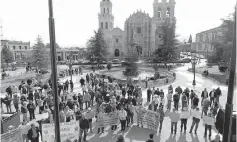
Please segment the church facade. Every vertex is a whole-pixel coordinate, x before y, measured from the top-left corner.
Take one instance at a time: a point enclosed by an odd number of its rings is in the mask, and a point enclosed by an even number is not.
[[[154,0],[153,5],[153,14],[152,18],[148,13],[143,12],[139,10],[130,15],[126,20],[124,26],[124,31],[118,27],[114,28],[114,17],[112,13],[112,4],[111,0],[102,0],[100,3],[100,12],[98,16],[99,28],[103,31],[106,42],[108,46],[109,57],[115,58],[122,58],[127,56],[130,51],[137,52],[138,48],[141,57],[149,57],[153,51],[155,51],[162,43],[162,28],[161,26],[164,20],[168,18],[171,22],[176,19],[174,15],[175,11],[175,0]]]

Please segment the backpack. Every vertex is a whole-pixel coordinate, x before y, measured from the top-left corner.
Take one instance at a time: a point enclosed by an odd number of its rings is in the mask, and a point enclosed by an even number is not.
[[[173,99],[173,100],[177,102],[178,100],[179,102],[179,98],[178,94],[174,94]]]
[[[27,91],[25,87],[22,88],[22,93],[25,94],[27,93]]]

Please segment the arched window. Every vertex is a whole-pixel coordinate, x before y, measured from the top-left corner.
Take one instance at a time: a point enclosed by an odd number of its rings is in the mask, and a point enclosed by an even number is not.
[[[103,29],[103,22],[101,22],[101,29]]]
[[[21,50],[21,46],[19,46],[20,51]]]
[[[159,7],[158,12],[158,18],[161,18],[161,9]]]
[[[116,56],[114,57],[118,57],[120,53],[119,50],[120,49],[115,49],[114,55]]]
[[[105,27],[105,29],[108,29],[108,22],[104,23],[106,24]]]
[[[104,14],[105,12],[105,7],[104,9]]]

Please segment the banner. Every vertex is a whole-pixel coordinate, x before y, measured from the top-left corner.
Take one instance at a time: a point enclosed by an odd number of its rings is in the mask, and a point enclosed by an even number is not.
[[[36,121],[47,119],[48,119],[49,115],[48,113],[45,113],[41,114],[37,114],[35,115]]]
[[[135,123],[140,124],[138,125],[142,124],[143,126],[144,127],[152,130],[157,131],[159,124],[160,117],[159,113],[149,110],[143,110],[141,111],[139,110],[135,112],[134,119]]]
[[[76,122],[68,122],[60,123],[60,128],[61,136],[60,134],[61,140],[61,142],[66,142],[68,139],[72,141],[78,140],[79,136],[79,123],[78,121]],[[54,142],[55,140],[55,129],[54,124],[42,124],[42,134],[43,142]]]
[[[203,123],[208,125],[215,126],[215,118],[207,116],[203,116]]]
[[[3,134],[1,134],[1,142],[22,142],[23,141],[22,136],[21,129],[19,128],[12,130]]]
[[[190,116],[190,111],[181,111],[180,114],[180,119],[188,119]]]
[[[97,119],[97,124],[98,122],[99,127],[105,127],[115,125],[119,124],[118,123],[118,119],[119,121],[118,114],[113,112],[111,113],[105,113],[101,114],[103,115],[99,114],[100,115]]]
[[[191,109],[191,116],[196,118],[201,119],[201,112],[196,110],[197,109]]]

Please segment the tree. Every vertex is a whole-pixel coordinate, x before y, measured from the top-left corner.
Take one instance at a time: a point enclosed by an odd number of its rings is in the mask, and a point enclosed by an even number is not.
[[[163,35],[162,35],[161,39],[163,43],[154,53],[156,62],[164,62],[166,66],[166,62],[167,62],[173,58],[175,57],[175,49],[176,45],[178,45],[177,35],[175,34],[176,26],[176,21],[171,21],[168,19],[166,19],[162,24],[162,31]]]
[[[233,39],[234,25],[234,15],[236,13],[232,13],[234,14],[231,14],[226,18],[224,19],[223,17],[221,27],[223,31],[223,34],[216,37],[217,38],[210,43],[214,46],[215,50],[215,52],[208,58],[208,62],[211,63],[213,62],[216,63],[220,62],[222,60],[226,60],[224,61],[229,62],[231,55],[231,49],[233,42],[232,44]]]
[[[1,64],[3,69],[4,67],[3,63],[6,63],[7,64],[7,68],[8,68],[8,64],[12,62],[13,62],[14,59],[13,54],[9,49],[9,47],[8,49],[6,45],[2,48],[1,55]]]
[[[88,54],[89,54],[88,56],[89,60],[94,61],[95,61],[99,64],[103,62],[102,61],[106,60],[107,55],[107,51],[108,47],[105,41],[103,33],[100,29],[96,32],[95,30],[94,33],[95,35],[92,37],[90,39],[87,43]]]
[[[50,58],[49,53],[43,42],[42,38],[39,35],[36,40],[36,44],[33,47],[34,51],[31,59],[31,64],[37,67],[37,69],[49,68],[48,67],[48,66],[50,63]]]
[[[50,49],[50,43],[47,43],[46,45],[47,46],[45,47]],[[56,43],[55,44],[56,49],[61,47]]]

